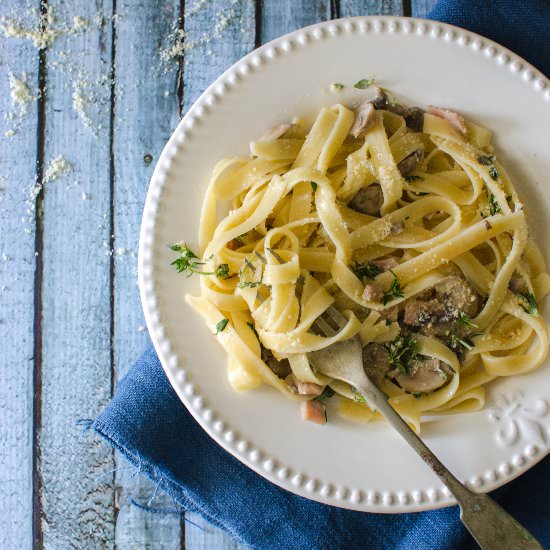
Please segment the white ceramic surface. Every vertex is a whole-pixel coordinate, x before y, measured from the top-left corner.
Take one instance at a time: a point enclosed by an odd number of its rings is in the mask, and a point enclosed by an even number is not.
[[[177,274],[170,264],[174,256],[165,245],[183,239],[196,246],[200,205],[212,167],[221,157],[248,154],[248,144],[266,129],[297,115],[311,118],[320,107],[340,102],[352,105],[365,93],[351,87],[359,78],[373,78],[410,105],[434,104],[454,108],[495,131],[497,152],[527,204],[531,228],[546,257],[550,259],[550,245],[544,221],[550,211],[550,156],[548,152],[550,120],[550,85],[543,75],[517,56],[493,42],[457,28],[431,21],[386,17],[364,17],[322,23],[287,35],[253,52],[234,65],[207,89],[181,121],[162,153],[151,180],[144,211],[139,248],[139,279],[141,296],[149,331],[169,380],[190,412],[216,441],[245,464],[279,486],[311,499],[358,510],[391,513],[416,511],[451,505],[453,500],[431,471],[383,421],[364,426],[343,420],[329,412],[329,423],[322,427],[301,420],[299,407],[268,387],[243,394],[234,393],[227,382],[225,354],[201,319],[183,301],[184,292],[198,293],[198,280]],[[485,411],[439,418],[424,425],[423,438],[455,474],[478,491],[489,491],[516,477],[545,456],[550,450],[550,364],[533,373],[495,382],[488,393]],[[345,90],[335,93],[329,91],[332,82],[346,83]]]

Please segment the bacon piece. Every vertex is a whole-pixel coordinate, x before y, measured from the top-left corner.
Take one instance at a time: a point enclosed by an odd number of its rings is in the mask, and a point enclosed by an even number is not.
[[[326,414],[326,410],[324,405],[318,401],[310,400],[302,403],[301,407],[302,415],[303,419],[319,424],[326,424],[327,420]]]
[[[373,260],[371,263],[375,265],[383,272],[389,271],[393,269],[399,265],[398,260],[394,256],[390,256],[380,260]]]
[[[300,395],[318,396],[323,393],[324,387],[318,384],[310,382],[305,382],[298,379],[291,373],[285,380],[290,387],[292,388]]]
[[[465,120],[463,116],[456,112],[448,109],[433,106],[429,106],[428,111],[429,113],[442,118],[446,120],[457,130],[464,135],[468,134]]]

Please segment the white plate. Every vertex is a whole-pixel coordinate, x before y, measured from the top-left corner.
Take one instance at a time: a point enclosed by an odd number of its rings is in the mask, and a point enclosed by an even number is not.
[[[550,260],[550,244],[544,223],[550,212],[548,133],[550,126],[550,87],[543,75],[511,52],[490,41],[460,29],[430,21],[386,17],[342,19],[315,25],[279,38],[243,58],[211,85],[184,117],[164,149],[151,180],[144,211],[139,248],[139,285],[148,328],[168,378],[191,414],[218,443],[244,463],[277,485],[305,497],[354,510],[392,513],[416,511],[454,504],[453,500],[434,475],[389,426],[379,421],[366,426],[345,421],[332,414],[326,427],[302,421],[298,406],[268,387],[240,395],[231,390],[226,377],[226,356],[202,320],[183,301],[184,292],[198,293],[198,280],[177,274],[170,264],[174,256],[165,245],[183,239],[196,246],[199,212],[208,177],[216,161],[227,156],[248,155],[248,143],[268,128],[298,115],[310,117],[322,106],[357,100],[363,94],[351,86],[357,79],[373,78],[411,105],[434,104],[454,108],[495,131],[499,155],[529,207],[529,222],[537,242]],[[484,411],[441,418],[423,426],[423,438],[455,475],[480,491],[492,490],[519,475],[544,457],[550,449],[550,369],[547,364],[533,373],[496,382],[488,393],[488,406]],[[332,82],[346,83],[346,89],[336,94],[329,92]]]

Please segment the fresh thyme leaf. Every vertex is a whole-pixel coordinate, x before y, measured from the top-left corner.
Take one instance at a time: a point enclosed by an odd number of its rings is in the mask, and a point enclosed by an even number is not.
[[[254,271],[255,273],[256,269],[252,263],[245,257],[244,261],[245,263],[245,267],[249,268],[253,273]]]
[[[335,391],[331,388],[329,386],[325,386],[325,387],[321,395],[317,396],[314,400],[319,401],[324,401],[332,397],[335,393]]]
[[[381,302],[385,306],[387,303],[395,298],[403,297],[404,295],[402,292],[400,282],[398,278],[392,270],[390,270],[394,278],[388,290],[384,291]]]
[[[497,179],[498,181],[499,174],[497,170],[494,166],[491,166],[489,169],[489,174],[492,179],[496,181]]]
[[[257,251],[254,251],[255,255],[259,258],[261,262],[265,264],[266,263],[266,259],[262,254]]]
[[[352,86],[357,89],[366,89],[372,85],[375,81],[375,79],[361,79]]]
[[[477,324],[473,323],[471,319],[467,313],[463,311],[460,311],[459,314],[457,321],[456,320],[457,325],[463,325],[468,326],[474,328],[478,328]]]
[[[272,249],[271,248],[267,248],[267,249],[276,260],[280,263],[285,263],[285,260],[276,252]]]
[[[238,289],[239,288],[255,288],[262,284],[261,281],[242,281],[237,284]]]
[[[332,87],[339,90],[344,88],[344,84],[337,82],[332,84]]]
[[[424,178],[420,176],[416,175],[406,175],[408,176],[404,176],[404,178],[407,182],[422,181],[424,180]]]
[[[215,275],[220,279],[226,279],[230,277],[228,264],[223,263],[218,265],[215,270]]]
[[[381,272],[380,268],[374,264],[368,262],[364,264],[360,264],[356,265],[351,268],[354,274],[360,279],[366,278],[373,279]]]
[[[358,392],[355,388],[352,388],[353,398],[354,402],[361,403],[366,403],[366,400],[362,394]]]
[[[317,192],[316,191],[318,187],[318,183],[314,181],[311,181],[311,185],[313,192]]]
[[[415,398],[416,399],[420,399],[422,395],[422,393],[420,392],[413,392],[412,394]]]
[[[259,336],[254,324],[251,322],[246,322],[247,325],[253,332],[258,339],[259,341]]]
[[[391,342],[384,345],[389,354],[389,360],[390,364],[397,368],[403,374],[409,374],[410,363],[417,358],[419,351],[416,339],[409,335],[400,334]]]
[[[229,268],[228,264],[221,264],[217,266],[213,272],[207,272],[202,270],[200,266],[204,265],[204,262],[200,261],[197,255],[187,246],[185,242],[169,245],[170,249],[176,252],[179,252],[181,256],[172,262],[171,263],[176,269],[178,273],[187,272],[188,277],[195,273],[205,275],[215,275],[221,279],[225,279],[229,278]],[[212,257],[212,256],[206,259],[209,261]]]
[[[489,205],[489,211],[490,215],[494,215],[502,212],[501,206],[500,205],[493,194],[490,194],[488,199]]]
[[[494,160],[494,156],[492,155],[482,155],[477,157],[477,159],[479,163],[486,166],[490,166],[493,164]]]
[[[517,294],[521,297],[522,301],[520,304],[525,311],[530,314],[534,316],[538,315],[539,311],[538,310],[538,305],[535,296],[530,292],[526,292]]]
[[[216,334],[218,334],[221,332],[223,332],[227,325],[230,319],[224,318],[223,319],[219,321],[216,325]]]

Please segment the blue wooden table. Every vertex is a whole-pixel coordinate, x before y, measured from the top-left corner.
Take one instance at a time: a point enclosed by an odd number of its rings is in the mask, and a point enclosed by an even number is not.
[[[136,255],[141,213],[149,178],[162,147],[179,120],[200,93],[229,65],[257,46],[296,28],[335,17],[382,14],[424,16],[436,0],[2,0],[0,32],[0,226],[0,548],[139,548],[237,549],[240,545],[193,514],[153,514],[132,503],[155,509],[173,508],[173,503],[133,471],[117,454],[78,425],[77,418],[95,418],[113,394],[115,385],[147,343],[137,286]]]

